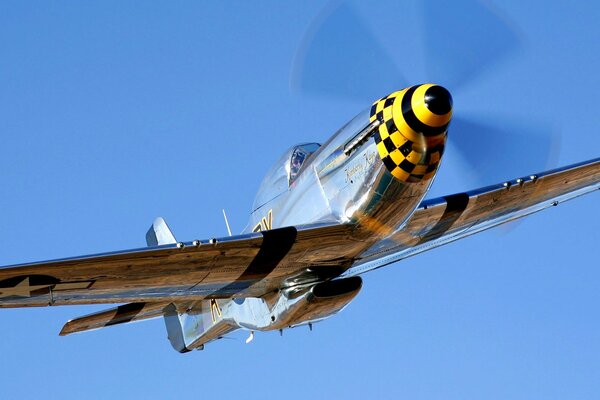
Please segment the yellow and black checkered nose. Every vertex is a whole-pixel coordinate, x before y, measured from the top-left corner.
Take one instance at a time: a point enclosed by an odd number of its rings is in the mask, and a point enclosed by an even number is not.
[[[371,123],[378,119],[381,123],[375,136],[378,152],[385,166],[396,179],[406,182],[418,182],[431,179],[437,170],[444,149],[448,126],[450,122],[452,113],[452,98],[449,92],[441,86],[433,84],[424,84],[411,87],[391,94],[375,102],[371,109]]]

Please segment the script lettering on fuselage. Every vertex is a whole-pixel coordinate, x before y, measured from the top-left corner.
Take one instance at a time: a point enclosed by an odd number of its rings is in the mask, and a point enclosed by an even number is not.
[[[273,220],[272,209],[268,211],[267,216],[263,217],[262,217],[261,221],[254,226],[253,231],[254,232],[258,232],[272,229],[273,224]]]
[[[376,154],[374,151],[367,151],[360,157],[351,165],[345,169],[346,177],[346,183],[353,183],[355,179],[364,176],[367,172],[368,168],[375,162]]]

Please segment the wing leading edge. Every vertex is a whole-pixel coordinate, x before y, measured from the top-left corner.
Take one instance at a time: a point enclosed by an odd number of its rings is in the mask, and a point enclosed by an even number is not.
[[[434,199],[423,201],[406,225],[386,239],[373,246],[363,254],[358,262],[342,276],[348,276],[360,274],[395,262],[513,220],[523,217],[585,194],[600,189],[600,158],[589,161],[475,190]]]
[[[351,236],[353,227],[348,225],[316,225],[299,227],[287,227],[256,233],[216,239],[161,245],[154,247],[4,267],[0,268],[0,307],[17,307],[80,304],[123,303],[165,303],[195,301],[205,298],[258,297],[286,285],[286,279],[293,277],[302,277],[302,269],[311,264],[312,273],[323,276],[333,276],[340,273],[340,266],[349,267],[358,250]]]

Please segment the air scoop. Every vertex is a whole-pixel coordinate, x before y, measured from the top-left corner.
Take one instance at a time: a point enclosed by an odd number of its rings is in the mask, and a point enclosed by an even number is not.
[[[406,182],[419,182],[431,179],[436,172],[443,153],[447,134],[447,130],[452,114],[452,98],[449,92],[441,86],[433,84],[424,84],[413,86],[391,94],[375,102],[371,108],[370,119],[371,123],[379,119],[380,124],[374,137],[377,145],[378,152],[385,166],[396,179]]]

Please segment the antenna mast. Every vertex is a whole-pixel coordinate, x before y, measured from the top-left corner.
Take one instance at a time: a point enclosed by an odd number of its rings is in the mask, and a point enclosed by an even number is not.
[[[226,209],[222,209],[222,211],[226,225],[229,236],[232,236],[232,234],[228,220],[225,210]]]

